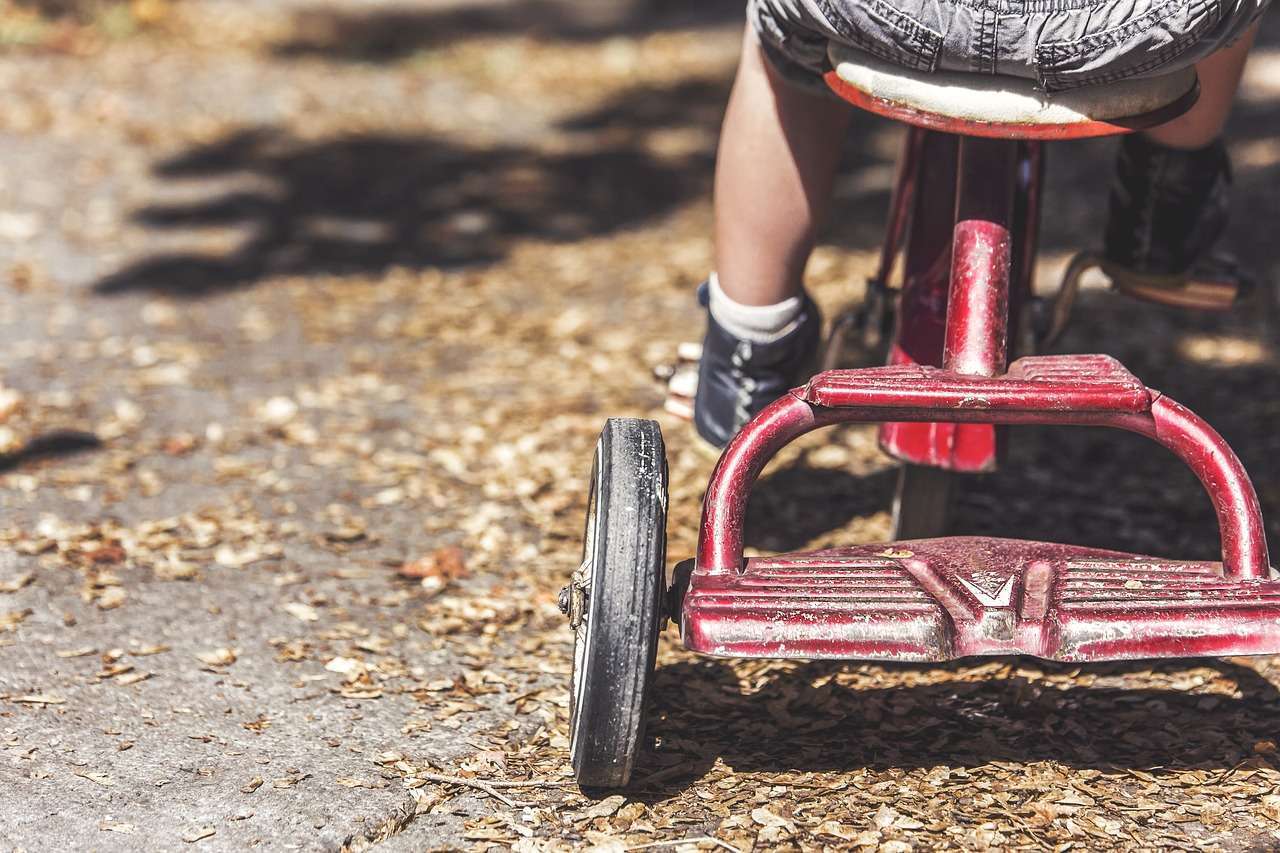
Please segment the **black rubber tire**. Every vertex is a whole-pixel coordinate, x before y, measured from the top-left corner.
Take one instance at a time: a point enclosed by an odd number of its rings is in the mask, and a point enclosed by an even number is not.
[[[583,788],[605,789],[626,786],[644,735],[645,705],[653,678],[658,637],[664,624],[667,470],[664,445],[659,424],[649,420],[613,418],[607,421],[598,442],[593,470],[582,568],[576,578],[584,589],[583,622],[575,628],[574,672],[571,693],[571,758],[577,780]]]
[[[952,489],[955,475],[950,471],[934,467],[903,464],[900,470],[893,506],[893,540],[927,539],[946,535],[950,526],[952,502]]]

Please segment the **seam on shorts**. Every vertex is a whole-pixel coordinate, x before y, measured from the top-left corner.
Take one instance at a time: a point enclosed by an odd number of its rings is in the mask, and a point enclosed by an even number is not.
[[[1143,32],[1159,22],[1167,19],[1180,11],[1193,8],[1199,5],[1218,5],[1212,0],[1207,4],[1199,4],[1194,0],[1168,0],[1165,3],[1155,6],[1143,14],[1117,27],[1084,36],[1078,39],[1042,43],[1037,46],[1038,58],[1041,51],[1059,61],[1081,55],[1100,47],[1113,47]]]
[[[979,10],[991,10],[1003,14],[1021,15],[1040,14],[1049,14],[1093,8],[1103,5],[1113,0],[944,0],[944,5],[951,5]]]
[[[1115,83],[1149,73],[1175,60],[1187,45],[1186,41],[1174,43],[1163,49],[1152,59],[1134,66],[1126,66],[1120,69],[1082,76],[1055,72],[1042,72],[1041,81],[1046,91],[1055,92],[1096,85]]]
[[[997,24],[997,16],[993,10],[983,10],[976,23],[975,56],[976,72],[987,74],[994,74],[996,69],[995,28]]]
[[[1071,41],[1048,42],[1037,45],[1035,53],[1037,71],[1042,87],[1049,92],[1112,83],[1146,74],[1174,61],[1202,37],[1207,29],[1221,21],[1222,10],[1219,0],[1170,0],[1125,25]],[[1205,18],[1190,31],[1179,36],[1143,62],[1113,67],[1091,74],[1076,74],[1054,69],[1064,62],[1078,58],[1089,52],[1103,48],[1120,46],[1124,41],[1141,35],[1145,30],[1183,10],[1193,15],[1203,11]]]
[[[851,43],[867,52],[887,61],[919,70],[935,70],[943,37],[882,0],[861,0],[861,7],[866,14],[904,38],[907,44],[896,50],[872,39],[850,25],[844,15],[827,0],[819,0],[819,6],[837,32]]]
[[[1000,14],[993,12],[991,14],[991,74],[1000,74]]]

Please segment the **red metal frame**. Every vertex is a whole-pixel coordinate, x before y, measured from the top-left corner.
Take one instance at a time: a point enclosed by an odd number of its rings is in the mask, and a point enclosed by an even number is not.
[[[903,245],[911,218],[911,212],[915,199],[922,158],[924,154],[926,134],[919,129],[911,128],[907,132],[897,166],[891,199],[885,239],[882,248],[875,281],[886,286],[889,281],[899,252]]]
[[[713,472],[704,501],[697,556],[677,610],[686,647],[718,655],[935,660],[973,654],[1026,654],[1077,661],[1157,656],[1280,653],[1280,581],[1272,581],[1262,516],[1255,490],[1235,453],[1204,420],[1139,380],[1107,356],[1027,356],[1006,365],[1018,318],[1031,290],[1042,196],[1043,149],[1034,140],[956,137],[916,127],[907,134],[877,284],[886,285],[901,248],[904,256],[896,335],[887,367],[826,371],[768,406],[729,443]],[[790,441],[818,427],[851,422],[881,422],[881,446],[903,460],[964,471],[988,470],[995,465],[997,429],[1021,424],[1102,426],[1141,434],[1170,450],[1196,473],[1215,507],[1221,535],[1222,564],[1167,561],[1063,545],[980,538],[947,538],[744,560],[744,522],[750,490],[767,462]]]
[[[977,655],[1028,655],[1073,662],[1140,658],[1264,654],[1280,649],[1280,581],[1224,580],[1216,563],[1171,561],[1057,544],[977,537],[955,537],[884,545],[864,545],[750,560],[744,572],[700,576],[685,598],[681,629],[686,648],[709,655],[808,659],[821,658],[928,662]]]
[[[1012,237],[1017,146],[1006,141],[966,138],[960,142],[960,166],[943,357],[943,365],[952,372],[990,377],[1004,372],[1007,361],[1009,302],[1012,262]]]
[[[825,373],[775,402],[744,428],[726,448],[712,475],[704,503],[695,575],[741,571],[743,561],[745,513],[750,491],[761,470],[778,451],[799,436],[822,426],[854,422],[945,420],[958,423],[977,423],[1106,426],[1138,433],[1156,441],[1179,457],[1199,477],[1215,507],[1220,527],[1224,576],[1237,579],[1269,577],[1269,563],[1264,526],[1256,493],[1240,461],[1225,440],[1202,419],[1164,395],[1134,382],[1118,381],[1113,387],[1091,388],[1083,376],[1102,373],[1095,357],[1041,357],[1022,359],[1005,378],[984,381],[941,370],[919,367],[912,376],[895,367]],[[855,374],[863,381],[840,392],[839,379]],[[1060,385],[1043,377],[1056,372],[1068,374]],[[1079,361],[1080,371],[1062,370]]]
[[[900,181],[891,208],[889,234],[881,262],[881,280],[886,280],[898,245],[906,246],[896,334],[888,355],[890,364],[944,365],[948,314],[954,294],[996,299],[991,306],[967,305],[1002,328],[974,329],[965,321],[956,327],[986,334],[1001,347],[1013,337],[1022,307],[1030,297],[1039,226],[1044,151],[1038,142],[974,141],[911,127],[904,145]],[[879,440],[883,450],[900,461],[964,472],[994,471],[998,456],[998,430],[990,424],[917,423],[893,422],[882,425]],[[980,223],[984,217],[1007,230],[1007,241],[1018,248],[1017,254],[1001,252],[1012,272],[1011,285],[991,292],[975,291],[966,278],[984,273],[975,268],[956,275],[951,263],[954,241],[976,239],[980,231],[997,240],[999,235]]]

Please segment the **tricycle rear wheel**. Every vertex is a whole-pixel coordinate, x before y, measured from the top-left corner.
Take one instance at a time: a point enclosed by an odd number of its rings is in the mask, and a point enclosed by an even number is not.
[[[667,500],[667,470],[660,426],[651,420],[613,418],[607,421],[598,442],[593,468],[582,564],[562,596],[562,608],[568,612],[575,636],[570,723],[570,751],[576,778],[583,788],[615,788],[627,785],[643,737],[645,705],[653,678],[658,637],[666,619],[662,606],[665,589],[665,527]]]

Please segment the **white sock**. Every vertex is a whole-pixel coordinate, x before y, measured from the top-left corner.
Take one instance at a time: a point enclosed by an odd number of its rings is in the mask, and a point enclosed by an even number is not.
[[[792,297],[774,305],[760,306],[748,306],[735,301],[725,294],[720,285],[717,274],[713,272],[709,280],[709,311],[716,321],[727,331],[735,337],[755,343],[768,343],[777,339],[787,332],[799,316],[804,304],[802,296]]]

